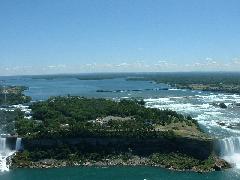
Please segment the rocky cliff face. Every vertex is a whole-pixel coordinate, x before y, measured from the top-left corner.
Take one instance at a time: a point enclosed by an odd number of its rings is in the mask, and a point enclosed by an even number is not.
[[[213,150],[213,141],[210,139],[197,139],[184,137],[170,138],[145,139],[123,138],[108,138],[100,137],[94,138],[75,138],[53,139],[37,139],[33,140],[23,139],[22,143],[25,149],[45,148],[49,148],[63,145],[72,146],[77,146],[81,145],[89,150],[98,152],[99,148],[108,152],[127,152],[131,151],[134,154],[143,156],[145,155],[149,155],[153,153],[169,153],[173,152],[182,153],[193,157],[199,159],[206,159],[212,154]]]
[[[10,150],[15,150],[16,145],[17,137],[6,137],[6,148]]]

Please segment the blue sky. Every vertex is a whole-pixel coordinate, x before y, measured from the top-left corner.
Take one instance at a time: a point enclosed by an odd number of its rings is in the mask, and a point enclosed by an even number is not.
[[[188,71],[240,71],[240,0],[234,0],[112,0],[0,0],[0,75],[28,74],[70,73],[93,72],[118,72],[133,71],[137,72]]]

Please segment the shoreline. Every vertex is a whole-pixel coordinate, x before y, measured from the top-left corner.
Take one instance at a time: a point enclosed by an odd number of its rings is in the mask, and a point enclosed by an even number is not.
[[[162,168],[174,171],[187,172],[205,173],[217,171],[223,171],[223,170],[231,168],[230,164],[216,156],[212,157],[214,158],[214,162],[213,164],[208,166],[209,167],[202,167],[201,165],[202,161],[197,165],[190,168],[178,168],[175,164],[171,164],[171,161],[167,162],[158,163],[154,162],[151,158],[147,157],[142,157],[134,155],[129,158],[130,159],[125,159],[122,157],[118,156],[111,158],[105,158],[101,160],[95,160],[85,159],[81,161],[77,161],[63,160],[49,159],[45,159],[35,162],[34,161],[22,162],[18,164],[13,162],[16,157],[16,154],[9,157],[8,161],[9,165],[9,169],[29,168],[32,169],[48,169],[52,168],[75,167],[97,167],[101,168],[116,167],[151,167]]]

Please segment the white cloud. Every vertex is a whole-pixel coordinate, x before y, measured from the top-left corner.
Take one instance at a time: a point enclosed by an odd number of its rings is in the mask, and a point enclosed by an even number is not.
[[[47,66],[47,68],[53,69],[51,68],[56,68],[58,66],[49,65],[51,66]]]
[[[234,58],[233,61],[234,64],[240,65],[240,58]]]
[[[131,65],[125,62],[124,62],[116,65],[115,65],[116,67],[127,66]]]

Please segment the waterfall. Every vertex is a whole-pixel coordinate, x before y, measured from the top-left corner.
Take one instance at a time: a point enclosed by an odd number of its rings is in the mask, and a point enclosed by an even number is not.
[[[17,138],[15,148],[16,152],[17,151],[21,150],[21,141],[22,139],[21,138]]]
[[[9,166],[7,164],[7,158],[10,156],[15,152],[13,151],[11,151],[7,148],[6,143],[6,138],[2,138],[1,136],[0,141],[0,172],[7,171],[9,170]]]
[[[6,138],[0,138],[0,153],[4,151],[5,151],[6,147]]]
[[[232,164],[236,166],[236,168],[240,168],[240,137],[229,137],[231,138],[226,138],[219,140],[220,150],[220,154],[223,159]]]
[[[7,158],[11,156],[17,151],[18,151],[22,148],[21,143],[22,138],[21,140],[21,138],[17,138],[16,141],[15,148],[14,150],[10,150],[7,145],[7,138],[5,137],[0,137],[0,173],[5,171],[9,171],[9,165],[7,163]]]

